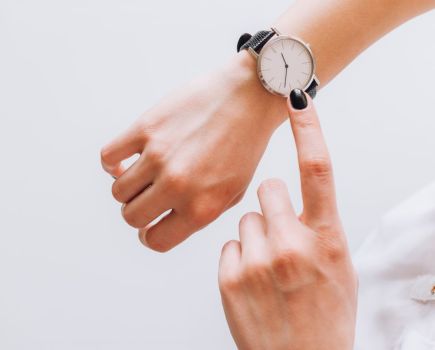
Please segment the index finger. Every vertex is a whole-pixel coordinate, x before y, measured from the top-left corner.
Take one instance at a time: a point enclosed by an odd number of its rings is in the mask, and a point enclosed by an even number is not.
[[[134,155],[142,152],[144,146],[143,141],[136,130],[131,128],[102,148],[101,153],[101,163],[104,170],[115,178],[117,178],[121,176],[125,170],[122,165],[122,161],[127,159]]]
[[[304,209],[304,216],[307,218],[325,220],[338,217],[335,188],[332,166],[328,150],[323,135],[318,117],[311,98],[306,93],[298,89],[296,89],[291,92],[288,102],[288,107],[291,125],[296,145],[300,170],[302,194]]]

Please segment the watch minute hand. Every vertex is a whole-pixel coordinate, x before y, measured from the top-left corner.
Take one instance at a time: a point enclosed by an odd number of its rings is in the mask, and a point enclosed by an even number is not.
[[[287,73],[288,73],[287,68],[286,66],[285,73],[285,78],[284,87],[286,87]]]

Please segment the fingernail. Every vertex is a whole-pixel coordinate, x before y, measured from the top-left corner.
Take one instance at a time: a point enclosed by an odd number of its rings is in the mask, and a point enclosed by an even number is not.
[[[302,90],[298,89],[293,89],[290,94],[290,98],[291,104],[294,109],[301,110],[305,109],[307,106],[307,99],[305,94]]]

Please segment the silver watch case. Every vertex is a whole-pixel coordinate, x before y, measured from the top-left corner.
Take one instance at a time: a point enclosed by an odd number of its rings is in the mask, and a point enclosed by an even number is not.
[[[272,28],[272,30],[276,36],[271,39],[264,45],[259,54],[257,54],[251,47],[247,50],[257,59],[257,74],[262,84],[266,90],[275,95],[281,96],[287,98],[288,96],[276,91],[271,87],[267,83],[264,79],[261,70],[261,66],[260,64],[263,52],[266,50],[263,50],[277,41],[283,38],[287,38],[298,42],[306,48],[310,55],[311,60],[313,68],[311,77],[306,85],[303,89],[305,91],[311,85],[313,81],[317,81],[316,82],[319,87],[320,82],[315,74],[316,68],[316,63],[311,49],[309,44],[305,43],[304,41],[299,38],[293,36],[281,35],[276,28]]]

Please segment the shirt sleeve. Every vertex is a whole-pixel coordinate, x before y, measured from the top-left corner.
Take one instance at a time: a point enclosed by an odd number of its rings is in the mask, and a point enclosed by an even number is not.
[[[413,342],[420,341],[422,345],[411,349],[435,349],[435,182],[389,212],[382,220],[379,226],[367,239],[355,255],[354,262],[359,275],[360,286],[355,349],[388,350],[407,350]]]

